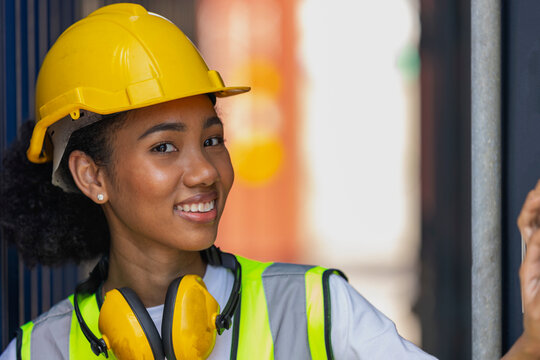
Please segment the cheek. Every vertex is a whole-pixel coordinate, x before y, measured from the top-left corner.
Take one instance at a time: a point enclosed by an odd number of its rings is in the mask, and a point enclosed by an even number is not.
[[[135,159],[132,161],[125,161],[120,167],[117,172],[117,179],[116,183],[119,184],[117,190],[130,200],[136,201],[142,198],[148,198],[148,201],[159,200],[166,196],[171,196],[171,190],[174,190],[178,181],[178,172],[172,171],[170,166],[165,166],[161,167],[151,162],[144,159]]]

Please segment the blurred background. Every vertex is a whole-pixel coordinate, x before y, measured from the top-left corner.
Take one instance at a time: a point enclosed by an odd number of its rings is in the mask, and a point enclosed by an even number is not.
[[[252,85],[252,91],[246,95],[219,100],[216,107],[226,126],[226,139],[235,166],[236,178],[221,225],[217,243],[222,249],[259,260],[318,264],[343,270],[356,289],[395,322],[400,334],[441,359],[471,359],[470,250],[470,0],[231,0],[133,1],[170,19],[182,29],[199,48],[210,68],[220,71],[227,85]],[[16,137],[19,123],[34,116],[34,83],[40,63],[62,30],[99,7],[119,1],[87,0],[1,0],[0,13],[0,126],[0,152]],[[87,267],[25,268],[15,249],[0,241],[0,350],[6,347],[17,328],[72,292],[77,280],[86,277]],[[513,130],[520,122],[511,122],[513,103],[503,104],[506,128],[504,172],[514,171],[521,183],[514,184],[510,175],[504,175],[505,200],[503,273],[504,349],[513,342],[521,330],[517,276],[519,245],[513,224],[526,190],[533,185],[538,173],[522,172],[529,167],[520,159],[517,139],[525,133]],[[540,14],[540,5],[525,6],[533,1],[518,1],[505,5],[504,39],[516,38],[536,25],[533,17]],[[511,55],[509,41],[504,50],[506,84],[512,84],[520,57],[527,58],[527,46]],[[522,26],[518,20],[527,15],[532,21]],[[514,94],[509,86],[504,87],[507,94]],[[540,152],[530,140],[535,154]]]

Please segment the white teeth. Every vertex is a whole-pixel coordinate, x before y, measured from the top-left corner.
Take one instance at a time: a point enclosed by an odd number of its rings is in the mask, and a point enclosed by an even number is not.
[[[215,200],[212,201],[204,203],[202,203],[186,204],[177,206],[176,208],[185,212],[207,212],[213,210],[215,206]]]

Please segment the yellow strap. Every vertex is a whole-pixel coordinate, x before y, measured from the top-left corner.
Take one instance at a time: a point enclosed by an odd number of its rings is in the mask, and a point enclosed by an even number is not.
[[[326,269],[321,267],[314,267],[306,272],[305,278],[306,282],[306,310],[308,325],[308,338],[311,354],[313,360],[325,360],[328,358],[326,353],[325,336],[324,309],[324,300],[322,276]]]
[[[24,360],[30,360],[31,358],[31,337],[32,331],[34,324],[32,321],[30,321],[19,328],[22,330],[22,337],[21,342],[22,340],[21,349],[21,359]]]
[[[237,256],[242,268],[241,303],[240,326],[239,332],[237,360],[250,360],[254,359],[263,360],[274,360],[274,346],[270,327],[267,304],[262,279],[262,274],[266,268],[273,263],[261,263]]]

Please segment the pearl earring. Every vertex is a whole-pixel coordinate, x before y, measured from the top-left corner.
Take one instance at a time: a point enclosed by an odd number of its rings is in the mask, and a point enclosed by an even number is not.
[[[97,197],[98,201],[103,201],[104,199],[104,195],[102,194],[98,194]]]

